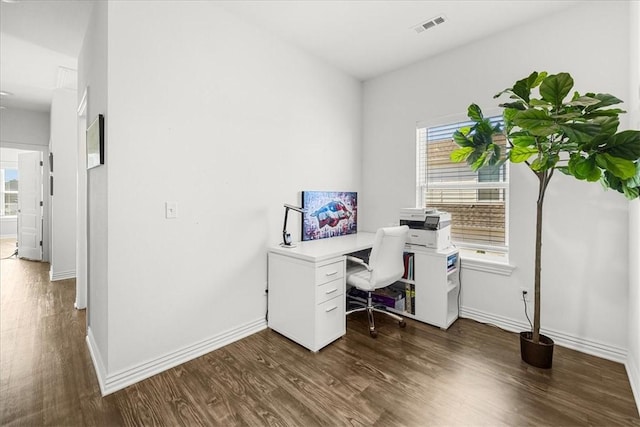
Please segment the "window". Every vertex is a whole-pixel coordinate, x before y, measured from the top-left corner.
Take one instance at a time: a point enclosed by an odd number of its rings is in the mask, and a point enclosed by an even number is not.
[[[16,216],[18,208],[18,173],[17,169],[3,169],[0,170],[0,216]]]
[[[483,168],[476,172],[472,171],[466,163],[452,163],[448,155],[457,147],[452,137],[454,131],[464,126],[471,126],[473,122],[458,122],[437,126],[419,126],[417,130],[417,196],[418,206],[433,208],[451,213],[452,219],[452,241],[468,256],[493,257],[495,261],[506,262],[508,249],[508,206],[507,202],[508,188],[508,162],[493,169]],[[505,148],[506,144],[505,136],[496,136],[494,142]],[[502,117],[498,116],[490,119],[493,124],[502,122]]]

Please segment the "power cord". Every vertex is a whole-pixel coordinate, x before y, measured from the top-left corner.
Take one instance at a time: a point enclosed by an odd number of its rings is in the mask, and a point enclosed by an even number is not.
[[[16,250],[10,255],[4,258],[0,258],[3,260],[11,258],[15,256],[17,257],[18,253],[18,249],[14,249]]]
[[[522,296],[524,307],[524,309],[525,315],[530,325],[531,329],[532,330],[533,330],[533,326],[529,317],[527,310],[527,303],[526,299],[527,291],[525,290],[522,291]]]
[[[462,282],[461,278],[462,264],[459,253],[458,254],[458,258],[459,256],[458,263],[458,287],[457,304],[458,318],[460,317],[461,303],[461,294]]]

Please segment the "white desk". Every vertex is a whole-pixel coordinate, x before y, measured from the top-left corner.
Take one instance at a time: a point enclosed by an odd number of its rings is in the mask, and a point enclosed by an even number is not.
[[[346,264],[345,254],[371,248],[375,238],[375,233],[360,232],[350,235],[296,243],[296,247],[290,248],[275,245],[268,250],[268,326],[272,329],[315,352],[346,333],[345,305],[345,286]]]

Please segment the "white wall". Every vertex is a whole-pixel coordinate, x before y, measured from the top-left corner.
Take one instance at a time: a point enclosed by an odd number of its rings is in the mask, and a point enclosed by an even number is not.
[[[107,171],[106,200],[93,198],[90,171],[89,208],[103,202],[107,215],[108,241],[106,295],[90,295],[89,310],[105,304],[93,299],[106,296],[106,319],[91,318],[91,329],[106,321],[107,343],[96,345],[104,366],[103,391],[110,391],[265,327],[267,271],[266,247],[279,242],[285,203],[299,203],[301,189],[360,190],[361,162],[361,83],[335,69],[249,25],[210,2],[159,2],[111,2],[107,5],[108,63],[106,165],[100,169]],[[165,201],[178,203],[178,219],[165,219]],[[299,230],[299,219],[291,217],[290,230]],[[95,92],[90,82],[90,106]],[[90,230],[90,259],[94,236]],[[90,263],[90,278],[96,265]]]
[[[0,110],[0,146],[4,148],[12,148],[30,151],[42,151],[46,166],[48,161],[50,130],[50,118],[49,113],[10,108]],[[49,261],[50,253],[49,230],[49,185],[47,167],[45,166],[43,183],[44,199],[43,232],[43,261]],[[1,235],[5,235],[5,228],[16,230],[16,220],[7,220],[3,218]]]
[[[78,60],[78,86],[81,97],[87,88],[87,102],[86,113],[87,123],[91,123],[100,114],[104,114],[106,119],[105,136],[105,165],[93,168],[87,171],[87,296],[87,320],[88,340],[102,389],[104,389],[103,379],[106,375],[106,367],[108,351],[108,282],[107,259],[108,233],[107,210],[107,174],[109,165],[108,108],[108,77],[107,2],[95,2],[85,38]]]
[[[629,281],[628,354],[626,366],[638,408],[640,408],[640,261],[640,211],[640,200],[636,200],[630,203],[629,214]],[[631,128],[640,130],[640,2],[631,2],[630,25],[630,70],[629,113]]]
[[[53,93],[51,108],[51,132],[50,149],[54,156],[53,184],[54,190],[51,200],[51,264],[50,275],[52,281],[75,277],[76,245],[75,237],[76,233],[77,161],[77,92],[66,89],[56,89]]]
[[[505,32],[366,82],[364,86],[363,175],[362,218],[364,228],[372,229],[398,221],[398,208],[415,205],[415,122],[466,114],[468,104],[475,102],[488,110],[499,106],[493,95],[533,71],[570,72],[576,81],[576,91],[608,92],[623,98],[628,94],[629,34],[629,2],[587,2],[581,5]],[[620,194],[602,191],[601,186],[578,181],[558,173],[548,190],[546,201],[543,256],[542,329],[561,344],[581,348],[620,361],[625,359],[628,335],[627,327],[628,261],[625,253],[628,240],[628,202]],[[533,287],[535,200],[537,180],[529,170],[513,165],[511,174],[510,259],[517,267],[510,277],[469,270],[462,271],[464,314],[512,327],[517,330],[526,324],[519,290],[521,286]],[[598,21],[598,31],[584,31],[584,24]]]
[[[21,145],[19,148],[28,149],[22,147],[28,145],[34,145],[39,147],[48,146],[50,129],[49,114],[44,112],[37,112],[11,108],[0,110],[0,140],[3,146],[8,146]]]

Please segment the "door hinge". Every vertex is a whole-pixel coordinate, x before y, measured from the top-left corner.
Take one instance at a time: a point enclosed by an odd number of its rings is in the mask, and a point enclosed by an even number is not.
[[[40,166],[43,166],[43,161],[40,161]]]
[[[40,246],[43,246],[43,241],[42,240],[39,242]]]
[[[42,208],[43,204],[43,201],[40,201],[40,205]]]

